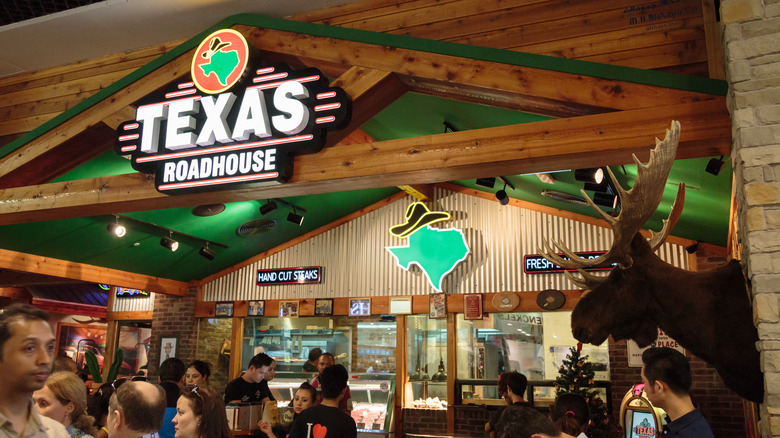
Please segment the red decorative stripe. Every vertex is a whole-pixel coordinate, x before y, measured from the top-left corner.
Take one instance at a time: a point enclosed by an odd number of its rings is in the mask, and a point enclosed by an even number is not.
[[[288,81],[283,81],[264,84],[259,85],[251,87],[247,87],[247,89],[251,89],[255,88],[260,89],[264,89],[275,88],[286,82],[295,81],[301,83],[309,82],[318,80],[320,78],[319,74],[314,76],[304,77],[303,78],[291,79]]]
[[[186,90],[168,93],[165,94],[165,98],[167,99],[193,94],[197,91],[193,88]]]
[[[253,78],[253,82],[255,83],[264,82],[266,81],[284,78],[288,77],[288,73],[284,72],[283,73],[279,73],[260,77]]]
[[[276,145],[299,142],[311,140],[314,137],[311,134],[298,136],[267,140],[243,144],[192,150],[182,152],[143,157],[137,159],[138,163],[158,161],[175,158],[214,154],[216,153],[247,149],[257,147]]]
[[[137,149],[137,145],[131,145],[129,146],[125,146],[121,147],[121,151],[124,152],[129,152]]]
[[[167,184],[161,185],[157,188],[160,190],[170,190],[186,188],[199,187],[236,182],[241,182],[257,180],[269,179],[278,177],[278,172],[271,172],[260,174],[221,178],[201,181]]]
[[[194,86],[195,85],[194,82],[186,82],[184,83],[178,84],[178,89],[190,88]]]
[[[336,96],[336,92],[334,91],[330,91],[328,92],[324,92],[316,95],[316,98],[319,99],[324,99],[334,97]]]
[[[330,110],[340,108],[341,104],[337,102],[335,103],[326,104],[322,105],[318,105],[314,107],[314,111],[316,112]]]
[[[335,116],[328,116],[326,117],[316,118],[315,121],[316,124],[320,124],[327,123],[335,121]]]
[[[131,123],[133,124],[128,124],[123,127],[123,130],[130,130],[138,128],[141,125],[138,123]]]
[[[268,68],[264,68],[256,70],[256,74],[258,75],[270,73],[274,71],[275,70],[274,67],[266,67]]]
[[[122,142],[123,141],[133,140],[139,138],[139,134],[129,134],[131,135],[126,135],[118,137],[118,141]]]

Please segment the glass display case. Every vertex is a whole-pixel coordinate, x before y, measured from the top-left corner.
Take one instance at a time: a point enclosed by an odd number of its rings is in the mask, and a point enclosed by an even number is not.
[[[359,373],[380,374],[394,374],[396,369],[396,319],[394,315],[383,315],[380,321],[362,322],[357,322],[357,355],[355,359],[355,371]]]
[[[559,367],[572,347],[577,345],[577,340],[573,338],[570,327],[571,312],[567,311],[554,312],[494,313],[481,320],[465,320],[462,314],[458,315],[456,323],[457,337],[457,361],[458,379],[497,379],[500,372],[517,371],[525,375],[529,380],[538,381],[553,379],[557,376]],[[582,356],[588,355],[594,368],[596,380],[609,380],[609,355],[607,342],[599,346],[583,345]]]
[[[261,352],[268,354],[276,360],[276,372],[301,372],[303,365],[308,359],[309,351],[314,348],[319,348],[324,352],[330,352],[336,357],[336,363],[343,364],[349,372],[351,368],[349,354],[352,350],[352,328],[348,326],[339,326],[334,322],[334,318],[326,317],[284,318],[245,318],[244,327],[241,363],[242,369],[246,369],[252,357]]]
[[[429,319],[427,315],[412,315],[407,317],[407,375],[405,408],[447,409],[447,369],[446,365],[447,351],[447,340],[446,319]]]
[[[498,395],[498,379],[457,379],[455,383],[455,405],[476,405],[503,406],[507,403]],[[538,381],[529,380],[527,388],[523,398],[536,408],[546,409],[554,404],[557,394],[553,379]],[[611,411],[612,398],[611,393],[611,381],[595,381],[594,389],[598,390],[599,396],[607,405],[607,410]]]
[[[352,404],[351,416],[355,420],[358,431],[358,436],[375,437],[391,433],[393,423],[392,418],[395,388],[395,375],[363,374],[351,374],[348,384],[350,388]],[[276,378],[269,382],[269,387],[276,400],[282,424],[289,424],[292,420],[293,415],[291,403],[295,392],[302,382],[309,380],[316,374],[300,373],[277,373]]]

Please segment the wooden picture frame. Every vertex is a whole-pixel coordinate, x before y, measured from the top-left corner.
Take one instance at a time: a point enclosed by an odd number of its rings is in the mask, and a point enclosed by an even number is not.
[[[159,364],[161,364],[167,359],[176,357],[178,344],[178,337],[174,336],[161,336],[160,341],[160,357]]]
[[[233,317],[234,303],[233,301],[219,301],[221,302],[216,302],[215,307],[215,317]]]
[[[314,316],[325,316],[333,314],[333,299],[315,299],[314,312]]]
[[[362,298],[360,299],[349,299],[349,316],[366,316],[371,314],[371,298]]]
[[[264,316],[264,300],[249,300],[247,308],[247,316]]]
[[[447,312],[446,293],[433,293],[429,295],[429,319],[442,319],[447,317]]]
[[[389,314],[412,314],[412,297],[391,297],[389,300]]]
[[[482,294],[464,294],[464,320],[479,320],[483,319],[483,313]]]
[[[299,315],[299,301],[295,300],[296,301],[281,301],[279,305],[279,317],[284,318],[297,318]]]

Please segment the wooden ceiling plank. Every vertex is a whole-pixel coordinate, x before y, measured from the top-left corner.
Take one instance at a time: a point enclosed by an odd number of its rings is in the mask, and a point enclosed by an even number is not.
[[[619,110],[625,110],[694,102],[718,97],[713,95],[566,73],[504,64],[370,44],[273,30],[245,27],[248,38],[261,50],[285,52],[294,56],[394,72],[400,75],[452,82],[517,93],[521,95]]]
[[[85,130],[89,126],[110,116],[160,87],[181,76],[189,71],[191,62],[192,50],[143,77],[143,80],[137,81],[62,123],[54,129],[50,130],[13,153],[0,159],[0,175],[6,174],[19,167],[31,162],[46,153],[57,147],[70,138]]]
[[[43,274],[67,279],[115,285],[174,295],[186,295],[187,283],[162,278],[143,275],[107,268],[18,252],[0,249],[0,269],[10,269],[18,271]]]
[[[295,157],[293,178],[286,184],[248,187],[243,189],[187,195],[169,196],[158,193],[153,187],[153,176],[132,174],[0,190],[0,224],[4,224],[198,205],[403,185],[431,183],[474,178],[486,175],[506,175],[602,165],[632,164],[631,154],[635,152],[640,159],[647,160],[654,137],[662,137],[671,120],[679,120],[683,128],[677,159],[729,154],[731,142],[731,124],[724,98],[716,100],[657,108],[617,112],[405,139],[330,147],[316,154]]]

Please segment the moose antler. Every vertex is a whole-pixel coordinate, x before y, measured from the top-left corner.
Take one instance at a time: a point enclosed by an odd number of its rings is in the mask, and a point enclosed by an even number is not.
[[[652,151],[647,165],[642,164],[635,154],[633,158],[637,166],[637,178],[633,188],[627,191],[620,186],[612,171],[607,167],[610,176],[615,184],[622,207],[617,217],[611,216],[598,207],[583,189],[582,193],[589,205],[595,209],[609,224],[613,231],[614,239],[612,247],[604,254],[594,259],[586,259],[578,256],[561,242],[555,242],[551,245],[547,240],[543,241],[546,251],[542,255],[548,260],[566,269],[576,269],[582,277],[578,279],[566,270],[565,275],[573,282],[582,288],[592,289],[605,278],[586,273],[583,269],[589,267],[615,262],[624,267],[630,267],[633,262],[629,252],[631,240],[657,209],[662,197],[667,177],[674,161],[679,140],[680,126],[679,121],[672,121],[671,129],[667,130],[663,141],[656,139],[656,146]],[[680,183],[676,198],[668,218],[663,221],[664,226],[660,232],[651,232],[650,244],[654,252],[662,244],[679,218],[683,207],[685,187]],[[558,256],[556,252],[562,252],[568,259]]]

